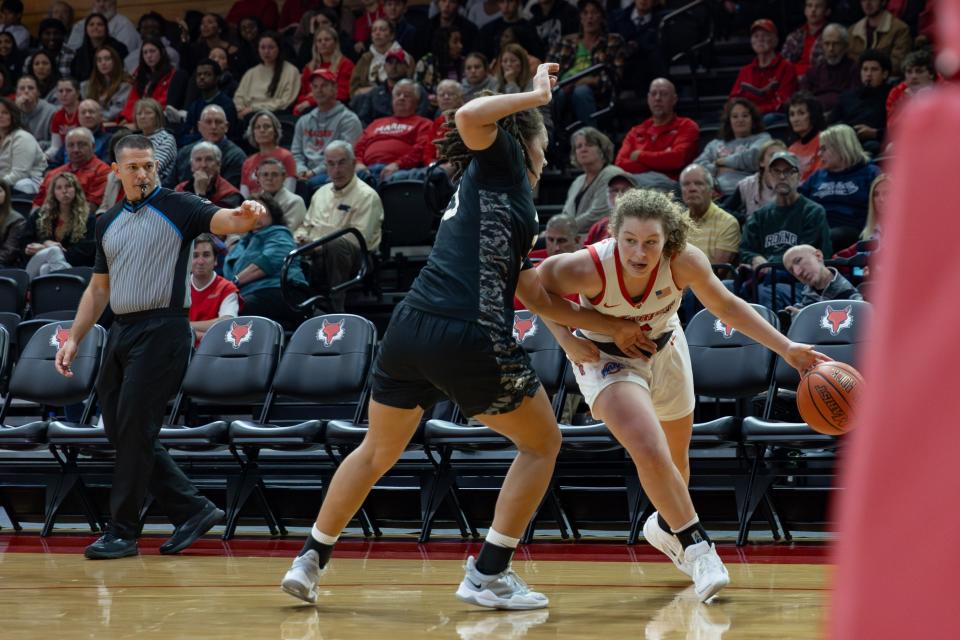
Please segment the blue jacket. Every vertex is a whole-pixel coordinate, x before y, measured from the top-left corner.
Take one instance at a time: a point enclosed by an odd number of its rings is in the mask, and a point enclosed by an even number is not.
[[[233,246],[224,261],[224,277],[229,281],[250,264],[254,264],[266,273],[265,277],[246,284],[240,287],[240,296],[246,296],[257,291],[268,288],[279,288],[281,269],[284,259],[296,246],[291,233],[284,225],[271,225],[261,229],[248,232]],[[291,266],[288,272],[288,278],[304,286],[308,285],[301,270],[299,258]]]
[[[828,225],[832,228],[841,227],[852,227],[860,230],[865,224],[868,212],[870,187],[873,181],[882,171],[873,163],[860,163],[844,171],[834,172],[823,169],[816,170],[799,189],[800,193],[823,206],[826,211]]]

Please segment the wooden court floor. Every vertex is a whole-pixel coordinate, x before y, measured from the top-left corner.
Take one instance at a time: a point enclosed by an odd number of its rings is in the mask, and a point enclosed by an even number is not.
[[[236,540],[226,543],[207,538],[180,556],[166,557],[156,554],[163,537],[145,538],[138,557],[109,561],[87,561],[82,556],[82,547],[94,539],[87,536],[56,536],[43,540],[35,535],[0,535],[0,638],[63,638],[270,639],[294,640],[451,638],[469,640],[636,638],[660,640],[809,639],[821,637],[830,570],[826,548],[816,545],[754,545],[741,550],[722,545],[719,550],[729,569],[733,583],[708,605],[698,603],[686,577],[648,545],[598,544],[534,544],[519,550],[513,566],[524,579],[551,598],[550,609],[526,612],[498,612],[459,603],[452,595],[462,576],[463,557],[480,549],[477,543],[436,543],[343,541],[324,577],[319,603],[311,607],[281,592],[278,583],[302,541]]]

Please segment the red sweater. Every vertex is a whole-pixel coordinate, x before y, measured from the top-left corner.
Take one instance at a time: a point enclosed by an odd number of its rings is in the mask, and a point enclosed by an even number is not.
[[[416,115],[403,118],[391,116],[374,120],[364,131],[355,146],[356,158],[366,165],[397,163],[401,169],[406,169],[424,166],[424,151],[431,142],[434,124],[431,120]]]
[[[438,151],[437,147],[432,142],[443,136],[445,132],[443,125],[446,117],[442,114],[433,121],[433,127],[430,136],[430,143],[425,147],[424,152],[423,162],[426,167],[437,159]]]
[[[87,200],[95,209],[102,202],[106,186],[107,178],[111,171],[110,165],[108,165],[94,155],[87,163],[76,168],[68,162],[51,170],[46,174],[37,194],[33,200],[33,204],[38,207],[42,205],[46,197],[48,189],[58,174],[65,172],[71,172],[76,176]]]
[[[167,97],[170,87],[171,81],[176,71],[176,68],[171,68],[169,72],[150,90],[146,96],[140,96],[135,82],[133,82],[127,101],[119,117],[120,122],[135,123],[134,107],[137,101],[144,97],[152,98],[158,102],[162,108],[167,106]]]
[[[741,68],[730,94],[729,98],[742,97],[751,100],[763,114],[777,112],[797,90],[798,85],[795,68],[792,63],[784,59],[780,54],[776,54],[771,64],[765,67],[760,67],[756,58],[749,64]]]
[[[655,125],[652,117],[629,130],[614,163],[629,173],[641,173],[649,171],[657,171],[677,180],[682,169],[693,161],[697,154],[697,147],[699,136],[699,126],[695,121],[682,117],[675,116],[664,125]],[[630,159],[634,151],[640,151],[635,161]]]
[[[353,62],[345,57],[341,57],[336,71],[337,83],[337,100],[345,103],[349,102],[350,79],[355,66]],[[294,110],[295,115],[304,114],[316,106],[316,101],[312,94],[311,77],[314,69],[309,62],[304,68],[302,73],[300,94],[295,101],[295,106],[307,100],[309,106],[298,111]],[[321,69],[330,68],[330,63],[325,63],[320,66]]]

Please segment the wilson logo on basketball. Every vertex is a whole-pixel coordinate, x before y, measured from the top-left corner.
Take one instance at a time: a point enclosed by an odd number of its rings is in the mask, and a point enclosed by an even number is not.
[[[68,329],[63,329],[61,325],[57,325],[55,331],[50,338],[49,344],[57,348],[57,350],[61,349],[68,338],[70,334]]]
[[[324,318],[322,327],[317,332],[317,337],[318,341],[322,342],[324,347],[330,348],[334,342],[343,338],[345,334],[344,324],[346,320],[341,320],[338,322],[329,322]]]
[[[537,327],[536,316],[532,316],[528,318],[523,318],[515,315],[513,327],[513,335],[516,340],[521,343],[524,342],[526,338],[535,335],[537,331]]]
[[[224,340],[235,349],[239,349],[241,345],[251,340],[253,335],[252,324],[252,320],[245,324],[240,324],[232,322],[230,328],[225,334]]]
[[[820,324],[821,328],[829,330],[831,335],[836,336],[844,329],[851,327],[853,323],[852,304],[840,309],[835,309],[828,305],[824,314],[820,320]]]
[[[729,339],[736,331],[734,328],[724,323],[719,319],[716,319],[714,323],[714,330],[717,332],[722,334],[725,339]]]

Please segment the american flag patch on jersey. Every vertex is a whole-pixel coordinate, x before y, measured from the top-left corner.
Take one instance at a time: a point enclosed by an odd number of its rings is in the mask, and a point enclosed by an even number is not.
[[[670,286],[663,289],[655,291],[655,295],[658,300],[669,295],[673,292]]]

